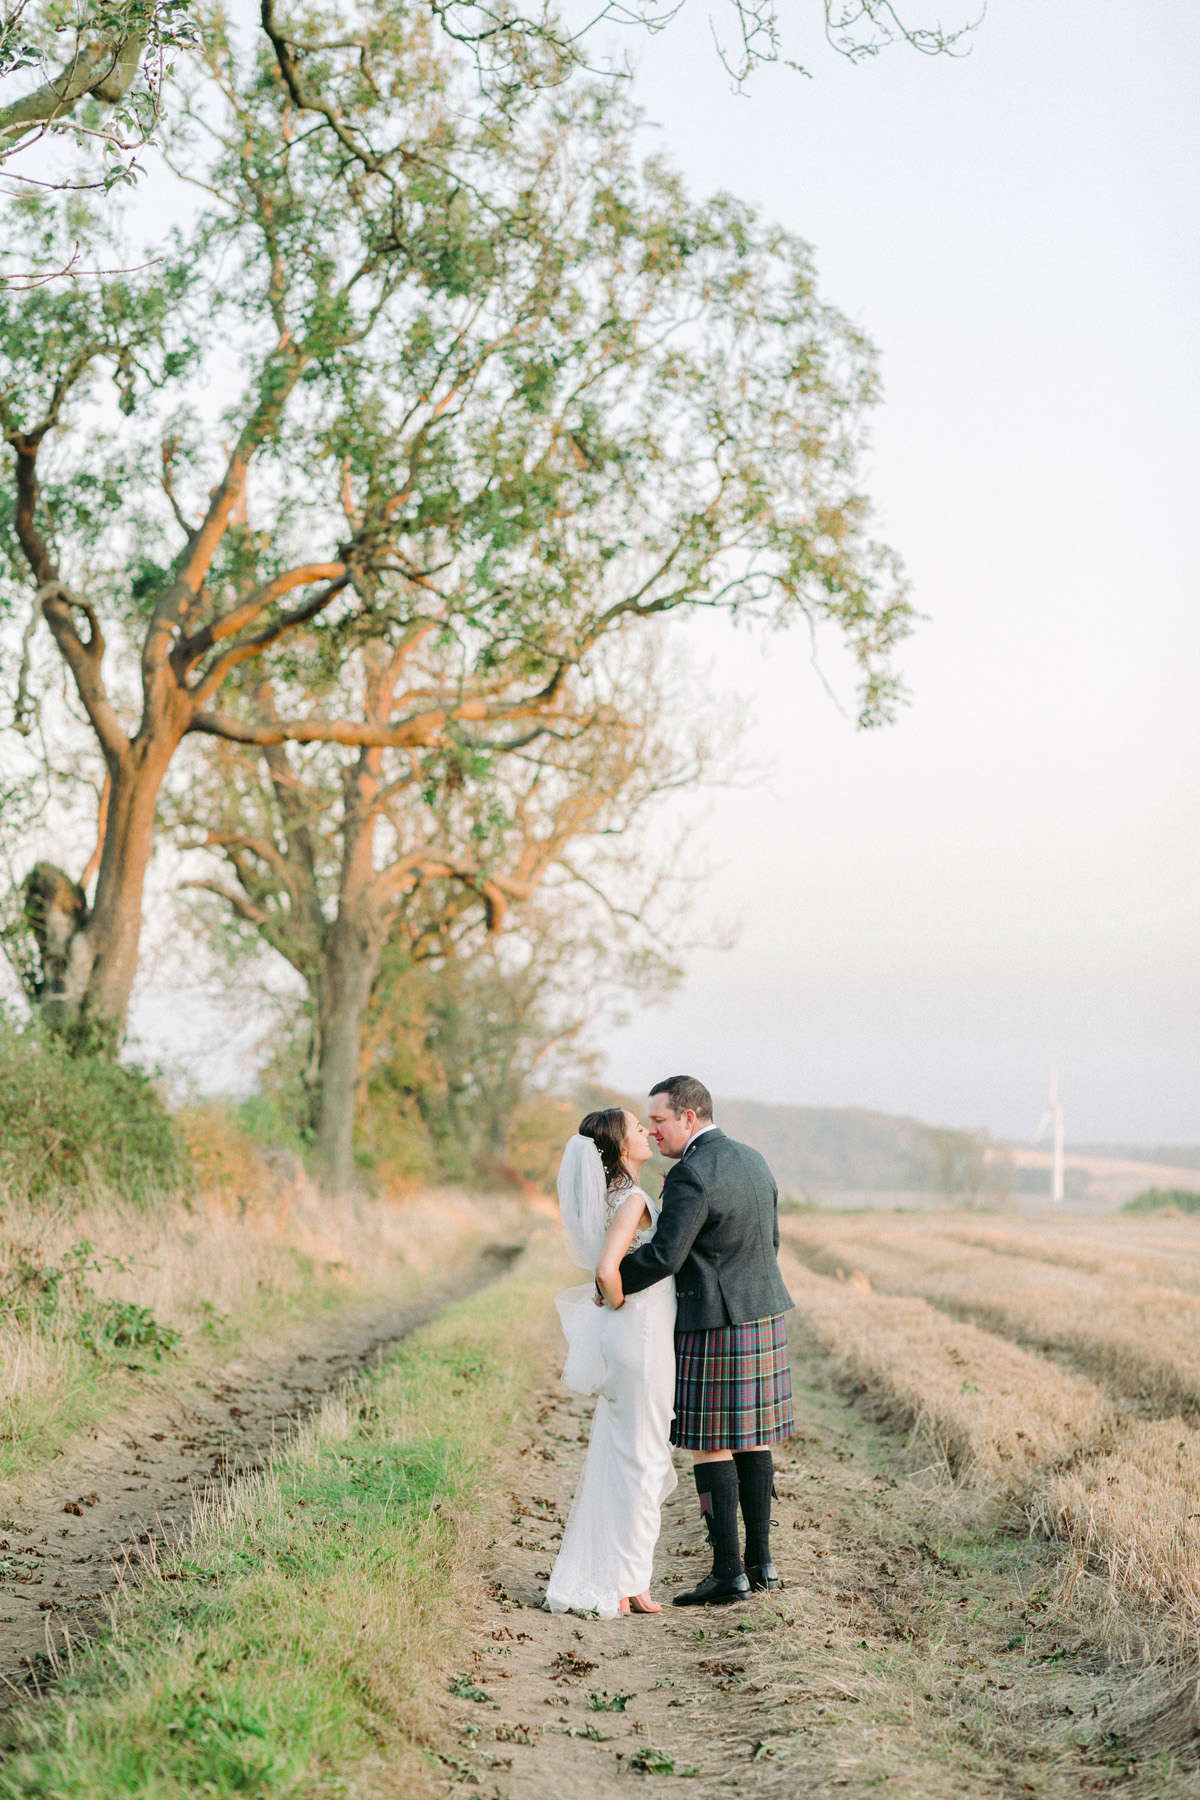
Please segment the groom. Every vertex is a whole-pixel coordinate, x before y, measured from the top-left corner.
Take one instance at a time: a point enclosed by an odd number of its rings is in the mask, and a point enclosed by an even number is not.
[[[793,1427],[790,1373],[783,1315],[793,1304],[778,1270],[777,1187],[761,1154],[727,1137],[713,1122],[711,1094],[697,1079],[678,1075],[656,1085],[650,1096],[650,1129],[663,1154],[675,1162],[663,1186],[661,1215],[654,1238],[622,1260],[619,1274],[627,1296],[674,1274],[677,1286],[675,1415],[670,1441],[693,1452],[695,1481],[713,1552],[713,1572],[692,1589],[674,1596],[674,1605],[725,1603],[780,1584],[768,1543],[774,1470],[770,1444],[790,1437]],[[745,1569],[739,1549],[738,1503],[746,1528]]]

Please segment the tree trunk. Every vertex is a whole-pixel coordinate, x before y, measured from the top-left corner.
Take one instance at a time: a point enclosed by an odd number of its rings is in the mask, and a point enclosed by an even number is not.
[[[318,996],[318,1024],[320,1048],[317,1120],[317,1142],[325,1190],[332,1194],[351,1192],[357,1184],[354,1156],[354,1141],[363,1028],[383,945],[383,937],[340,917],[331,929]]]
[[[320,1041],[320,1076],[317,1127],[318,1150],[326,1189],[332,1194],[351,1192],[358,1184],[354,1155],[354,1137],[364,1028],[370,997],[390,922],[390,908],[377,904],[374,862],[382,750],[365,747],[345,777],[346,804],[342,828],[342,853],[337,917],[327,937],[317,1003]],[[377,713],[386,710],[400,663],[394,660],[390,670],[372,669],[370,686]]]
[[[177,743],[151,745],[141,754],[136,742],[127,767],[113,772],[95,902],[84,930],[89,968],[86,988],[79,1000],[80,1015],[121,1031],[125,1025],[132,988],[137,973],[145,880],[152,851],[159,791]]]
[[[137,971],[145,879],[152,850],[159,790],[176,743],[131,747],[128,755],[110,769],[110,785],[95,902],[89,911],[79,892],[79,904],[70,914],[60,901],[52,910],[44,893],[32,894],[41,869],[44,888],[47,876],[61,873],[38,864],[26,888],[39,904],[33,914],[46,984],[41,1003],[47,1018],[60,1027],[77,1021],[115,1042],[124,1029],[133,982]]]

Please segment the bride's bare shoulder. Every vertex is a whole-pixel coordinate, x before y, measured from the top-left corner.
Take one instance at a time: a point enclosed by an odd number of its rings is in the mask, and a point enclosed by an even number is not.
[[[639,1186],[632,1191],[642,1201],[642,1210],[639,1222],[639,1229],[646,1229],[653,1223],[657,1215],[658,1209],[655,1202]]]

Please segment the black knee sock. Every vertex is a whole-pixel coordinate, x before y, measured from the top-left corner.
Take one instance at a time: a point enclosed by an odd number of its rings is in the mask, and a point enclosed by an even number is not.
[[[725,1581],[743,1572],[739,1550],[738,1505],[739,1486],[736,1467],[730,1459],[695,1464],[694,1475],[701,1508],[709,1534],[713,1553],[713,1574]]]
[[[745,1562],[750,1567],[758,1567],[772,1561],[770,1541],[771,1505],[774,1477],[772,1452],[768,1449],[734,1452],[734,1462],[737,1472],[741,1508],[746,1534]]]

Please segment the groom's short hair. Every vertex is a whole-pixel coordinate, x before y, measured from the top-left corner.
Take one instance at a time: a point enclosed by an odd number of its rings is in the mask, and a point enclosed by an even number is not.
[[[711,1121],[713,1114],[713,1104],[710,1092],[703,1084],[694,1078],[680,1075],[672,1077],[655,1084],[650,1091],[650,1099],[662,1094],[667,1098],[676,1117],[680,1117],[688,1110],[694,1111],[699,1119]]]

